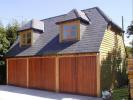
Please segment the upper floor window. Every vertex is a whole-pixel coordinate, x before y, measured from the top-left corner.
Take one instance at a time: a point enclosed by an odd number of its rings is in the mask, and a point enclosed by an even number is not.
[[[77,39],[78,30],[78,26],[75,24],[73,25],[64,25],[63,28],[63,40],[66,41],[72,41]]]
[[[26,32],[28,33],[24,32],[26,33],[21,33],[20,36],[21,40],[20,43],[21,41],[21,46],[31,45],[32,40],[31,37],[31,32]]]
[[[61,25],[61,31],[62,29],[60,36],[60,41],[62,42],[71,41],[75,41],[79,40],[80,30],[79,26],[80,28],[80,22],[78,21],[71,21],[73,22],[69,22],[63,23]]]

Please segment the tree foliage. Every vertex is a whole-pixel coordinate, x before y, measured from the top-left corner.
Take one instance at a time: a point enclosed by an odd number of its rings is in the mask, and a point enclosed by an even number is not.
[[[128,36],[133,35],[133,20],[130,25],[129,25],[127,29],[127,34],[130,35]]]
[[[128,46],[126,46],[126,50],[128,57],[130,57],[133,51],[132,47]]]
[[[0,25],[0,57],[2,57],[7,51],[9,47],[9,42],[6,35],[6,31],[4,27],[2,26],[4,25]]]
[[[17,31],[19,26],[18,22],[14,20],[11,24],[10,22],[5,28],[0,22],[0,84],[5,84],[6,82],[6,70],[5,59],[4,61],[3,57],[6,53],[10,47],[14,42],[16,40],[18,33],[17,35]]]
[[[0,57],[4,57],[2,56],[7,52],[10,47],[14,42],[16,39],[18,35],[17,32],[19,25],[17,21],[12,21],[14,22],[10,23],[5,27],[1,24],[0,25]]]
[[[13,22],[8,24],[6,28],[6,30],[7,38],[10,44],[10,46],[13,44],[17,37],[18,36],[17,31],[19,27],[19,23],[15,20]]]
[[[119,87],[126,85],[127,85],[127,81],[126,66],[126,60],[121,57],[121,53],[120,49],[116,49],[112,50],[112,52],[108,53],[107,58],[102,61],[101,72],[101,84],[102,90],[108,90],[112,88]]]
[[[133,20],[129,26],[128,26],[127,30],[128,38],[132,35],[133,35]],[[132,53],[131,51],[132,55],[133,58],[133,38],[132,41],[131,40],[130,44],[132,47],[132,51],[131,49]]]

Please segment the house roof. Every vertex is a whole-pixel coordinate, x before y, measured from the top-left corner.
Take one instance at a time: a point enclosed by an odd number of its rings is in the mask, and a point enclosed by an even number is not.
[[[73,10],[67,14],[62,15],[45,19],[44,19],[40,21],[44,22],[44,33],[42,33],[32,46],[26,47],[19,47],[19,36],[13,45],[11,47],[6,55],[7,56],[9,57],[14,56],[31,56],[40,55],[57,54],[76,53],[80,53],[95,52],[99,52],[100,46],[106,29],[108,24],[110,23],[116,26],[119,30],[123,31],[123,30],[106,16],[98,7],[93,7],[95,8],[92,8],[80,11],[75,10]],[[55,23],[61,22],[67,19],[72,19],[78,16],[83,19],[92,23],[88,24],[85,30],[82,34],[80,41],[73,42],[61,43],[59,41],[59,35],[60,31],[59,30],[59,26]],[[78,15],[75,16],[75,11]]]

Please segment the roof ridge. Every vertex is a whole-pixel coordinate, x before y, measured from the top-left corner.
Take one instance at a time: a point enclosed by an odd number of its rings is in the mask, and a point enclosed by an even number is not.
[[[43,19],[39,20],[41,21],[49,19],[58,17],[67,15],[65,14],[61,14],[63,15],[58,15],[56,16]]]
[[[43,19],[39,20],[41,21],[49,19],[58,17],[68,15],[66,14],[60,14],[62,15],[58,15],[56,16]],[[93,7],[91,8],[80,10],[82,11],[94,9],[99,8],[97,7]]]
[[[95,6],[97,7],[93,7],[81,10],[82,11],[90,10],[93,9],[97,9],[99,7]]]
[[[107,21],[109,23],[111,23],[117,27],[117,28],[123,32],[125,31],[117,24],[110,18],[98,7],[96,7],[97,11],[102,15],[106,22]]]

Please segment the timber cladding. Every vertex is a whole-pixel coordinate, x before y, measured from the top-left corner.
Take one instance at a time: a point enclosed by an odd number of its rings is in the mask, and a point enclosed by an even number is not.
[[[27,85],[27,60],[25,59],[10,59],[12,60],[8,60],[8,84],[20,86],[26,87]]]
[[[59,82],[60,86],[60,91],[62,92],[66,92],[82,94],[87,95],[96,96],[97,92],[97,79],[96,74],[97,76],[96,69],[96,57],[94,56],[84,56],[80,57],[68,57],[60,58],[59,60],[59,64],[60,68],[59,66],[60,72],[59,70],[60,76],[59,74],[60,78],[60,84]]]
[[[63,92],[78,94],[89,95],[94,96],[98,96],[100,91],[98,86],[97,85],[101,83],[98,81],[98,77],[99,78],[97,73],[99,68],[98,69],[99,65],[97,63],[97,54],[90,55],[66,56],[68,55],[63,56],[59,56],[39,57],[35,57],[15,58],[11,58],[7,59],[8,64],[7,65],[7,72],[8,77],[7,78],[8,82],[7,84],[26,87],[31,88],[35,88],[48,90],[52,91]]]
[[[29,58],[29,87],[34,88],[38,88],[42,89],[53,90],[54,92],[55,88],[55,58]]]

